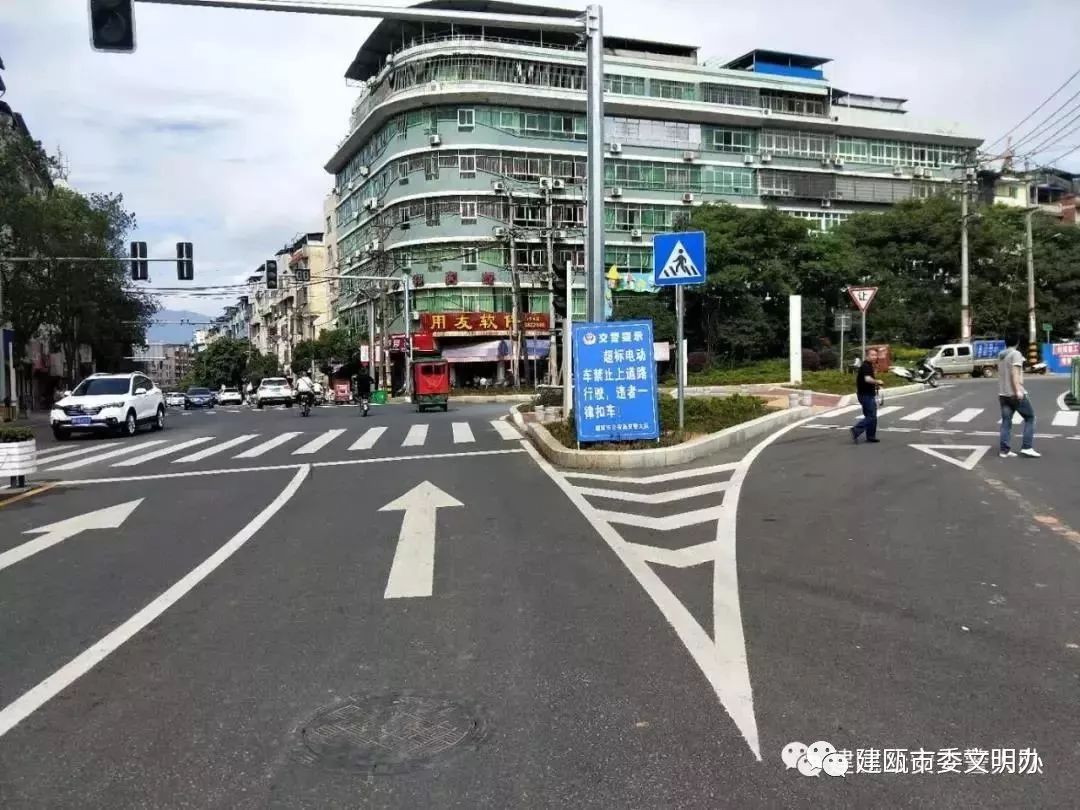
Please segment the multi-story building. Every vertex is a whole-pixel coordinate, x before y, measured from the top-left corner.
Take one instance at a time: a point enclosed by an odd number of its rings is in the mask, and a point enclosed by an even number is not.
[[[1066,225],[1077,225],[1077,198],[1080,193],[1080,175],[1049,167],[1023,171],[1014,171],[1007,163],[999,170],[986,169],[978,172],[978,197],[983,204],[995,204],[1021,208],[1031,208]]]
[[[134,349],[133,358],[140,366],[140,370],[147,374],[164,390],[175,390],[192,369],[195,351],[189,344],[170,344],[155,342]]]
[[[340,265],[338,261],[336,220],[337,194],[333,191],[324,198],[323,205],[323,213],[324,225],[323,242],[326,248],[326,288],[325,292],[327,299],[329,327],[334,328],[343,325],[339,320],[342,306],[352,309],[352,302],[341,301]]]
[[[584,316],[584,193],[587,137],[585,52],[574,36],[462,25],[383,21],[363,44],[345,75],[362,86],[346,136],[325,167],[335,177],[337,253],[342,269],[342,299],[355,299],[349,274],[405,274],[415,289],[413,329],[456,362],[488,363],[472,367],[485,376],[501,373],[514,281],[520,281],[522,318],[538,337],[548,332],[548,275],[568,262],[583,272],[571,299],[574,316]],[[758,49],[724,64],[702,63],[694,46],[605,37],[604,207],[606,224],[604,265],[640,278],[652,273],[651,234],[677,229],[696,205],[720,201],[747,207],[773,206],[825,229],[856,212],[881,210],[897,201],[928,196],[948,186],[980,141],[949,129],[916,124],[905,111],[905,100],[848,92],[832,85],[822,71],[828,59]],[[422,6],[570,15],[574,12],[497,2],[432,0]],[[354,308],[349,314],[359,326],[366,309]],[[402,332],[400,316],[389,329]]]

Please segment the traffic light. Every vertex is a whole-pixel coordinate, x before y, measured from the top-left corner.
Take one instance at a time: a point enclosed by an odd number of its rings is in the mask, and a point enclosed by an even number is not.
[[[569,294],[567,287],[567,280],[564,273],[557,271],[553,273],[551,280],[551,287],[552,303],[556,319],[565,319],[567,314],[567,309]]]
[[[145,260],[147,256],[147,246],[146,242],[133,242],[130,243],[130,254],[131,258],[130,265],[131,278],[135,281],[144,281],[148,280],[148,262]]]
[[[267,289],[278,289],[277,264],[276,260],[268,260],[264,266],[266,286]]]
[[[98,51],[118,53],[131,53],[135,51],[134,0],[89,0],[89,15],[92,47]]]
[[[178,279],[182,281],[192,281],[194,276],[193,259],[193,245],[189,242],[176,242],[177,272]]]

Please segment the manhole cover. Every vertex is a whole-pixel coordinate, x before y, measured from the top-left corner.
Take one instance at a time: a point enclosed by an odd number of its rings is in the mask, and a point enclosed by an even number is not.
[[[462,749],[475,748],[486,736],[486,726],[478,709],[470,704],[438,697],[398,693],[369,697],[350,697],[320,710],[301,730],[303,749],[302,758],[309,763],[336,769],[393,772],[405,770],[443,758]]]

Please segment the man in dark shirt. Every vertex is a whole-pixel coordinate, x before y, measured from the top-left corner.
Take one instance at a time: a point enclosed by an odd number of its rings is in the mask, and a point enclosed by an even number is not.
[[[877,358],[877,350],[872,348],[867,351],[867,357],[863,362],[857,372],[856,391],[858,400],[862,408],[863,416],[851,429],[853,441],[857,444],[861,435],[865,432],[867,442],[876,443],[880,441],[876,438],[877,420],[877,388],[884,384],[874,376],[874,364]]]

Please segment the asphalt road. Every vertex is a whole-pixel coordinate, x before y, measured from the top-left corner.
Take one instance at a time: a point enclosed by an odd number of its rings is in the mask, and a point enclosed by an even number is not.
[[[1039,460],[999,459],[993,449],[968,470],[908,445],[993,445],[995,397],[982,380],[890,402],[903,408],[882,417],[882,444],[853,446],[844,429],[852,414],[826,415],[759,444],[656,475],[587,476],[553,470],[521,444],[499,406],[461,406],[443,415],[386,405],[364,420],[353,408],[319,408],[306,420],[293,410],[172,413],[167,430],[130,439],[44,440],[41,477],[55,487],[0,509],[0,803],[4,808],[214,808],[1072,806],[1075,794],[1075,702],[1080,670],[1080,540],[1075,488],[1080,428],[1052,426],[1060,379],[1030,384],[1040,417]],[[1036,748],[1042,774],[849,773],[845,778],[803,776],[780,760],[786,744],[822,740],[840,749]],[[937,450],[964,460],[972,450]],[[970,422],[948,421],[966,409]]]

